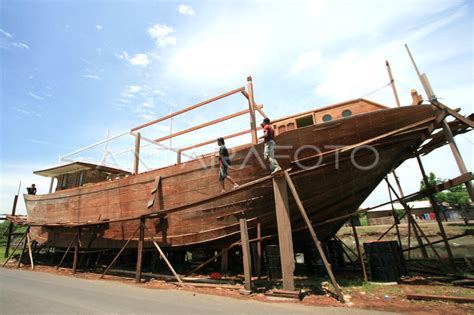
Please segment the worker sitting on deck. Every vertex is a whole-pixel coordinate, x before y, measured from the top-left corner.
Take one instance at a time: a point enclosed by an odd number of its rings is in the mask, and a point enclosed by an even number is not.
[[[217,143],[219,146],[219,180],[221,183],[221,192],[225,192],[225,181],[226,177],[234,186],[232,187],[235,188],[239,186],[228,174],[228,167],[230,164],[230,160],[228,151],[225,145],[225,140],[221,137],[217,139]]]
[[[31,187],[27,187],[27,191],[29,195],[36,195],[37,190],[35,184],[32,184]]]
[[[268,161],[271,173],[274,174],[282,170],[278,162],[275,157],[275,146],[276,146],[274,129],[271,127],[269,118],[265,118],[261,124],[262,129],[263,127],[264,135],[258,138],[260,139],[264,138],[264,159]]]

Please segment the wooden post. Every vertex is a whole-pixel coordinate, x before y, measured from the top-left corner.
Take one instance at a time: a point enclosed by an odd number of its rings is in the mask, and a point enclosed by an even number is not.
[[[438,101],[430,84],[426,75],[427,74],[420,74],[420,73],[412,55],[407,45],[405,43],[405,47],[411,60],[416,72],[431,103],[437,107],[442,108],[451,114],[456,116],[456,118],[461,119],[457,115],[461,116],[463,115],[456,114],[455,111],[449,109]],[[463,174],[468,173],[467,168],[461,155],[448,124],[444,118],[442,124],[443,131],[447,140],[453,155],[456,161],[459,171]],[[474,190],[471,181],[468,181],[464,183],[469,194],[471,201],[474,202]]]
[[[145,230],[144,232],[145,224],[145,217],[140,218],[140,226],[139,239],[137,251],[136,277],[135,280],[136,283],[141,283],[142,266],[143,244],[144,240],[144,236]]]
[[[250,127],[251,131],[252,141],[253,144],[257,144],[258,142],[257,134],[256,121],[255,111],[256,105],[255,105],[253,89],[252,77],[248,75],[247,80],[247,86],[249,98],[249,103],[250,123]]]
[[[180,164],[181,162],[181,150],[177,150],[176,152],[177,156],[177,164]]]
[[[278,177],[274,176],[272,179],[273,183],[277,223],[279,244],[283,283],[283,289],[285,290],[294,291],[295,288],[294,283],[294,270],[295,266],[293,245],[291,225],[287,192],[287,183],[283,177]]]
[[[433,195],[430,192],[429,199],[434,211],[435,215],[446,250],[451,267],[452,271],[455,272],[456,268],[453,255],[445,232],[444,227],[441,220],[439,207]],[[421,160],[418,153],[416,151],[415,154],[420,170],[421,171],[426,188],[431,187],[429,182]]]
[[[59,263],[56,267],[56,269],[59,269],[61,265],[66,257],[72,245],[76,238],[77,236],[78,238],[78,234],[76,233],[69,244]]]
[[[256,273],[258,278],[262,277],[261,276],[261,262],[262,258],[261,253],[262,255],[261,244],[261,223],[257,223],[257,240],[258,238],[257,245],[257,256]]]
[[[27,246],[27,236],[29,231],[28,229],[30,228],[28,228],[24,235],[24,239],[23,241],[24,241],[21,253],[18,261],[16,269],[17,268],[19,268],[21,264],[24,253]]]
[[[140,157],[139,159],[140,153],[140,146],[141,136],[140,132],[136,132],[135,137],[135,144],[134,155],[133,170],[133,174],[135,175],[139,173],[139,163]]]
[[[337,295],[340,302],[345,303],[344,296],[341,289],[336,281],[336,280],[332,271],[332,268],[328,261],[315,232],[312,223],[308,217],[291,178],[288,171],[284,171],[284,176],[292,194],[294,198],[298,208],[302,216],[314,242],[318,250],[320,256],[323,262],[328,273],[330,279],[335,289]]]
[[[27,242],[29,256],[31,265],[31,269],[34,270],[34,265],[33,254],[31,244],[30,229],[28,226],[26,238]]]
[[[411,214],[411,210],[408,206],[404,207],[407,212],[408,210],[408,218],[409,224],[411,223],[413,227],[413,231],[416,239],[419,246],[423,245],[423,243],[418,231],[414,225],[415,225],[415,220]],[[403,191],[398,177],[395,171],[392,172],[392,173],[397,185],[400,194],[399,199],[404,198],[405,196]],[[426,251],[425,247],[421,247],[422,249],[421,251],[423,258],[428,258],[428,255]],[[390,187],[391,187],[388,181],[388,180],[387,176],[385,179],[389,187],[389,192],[391,198]],[[400,243],[400,247],[402,250],[401,241]],[[398,225],[397,227],[397,232],[398,230]],[[392,203],[392,207],[393,209],[393,205]]]
[[[351,224],[355,241],[356,245],[357,253],[361,266],[362,272],[364,279],[364,281],[368,281],[367,273],[366,272],[365,263],[361,253],[360,248],[359,241],[357,233],[355,226],[354,217],[351,217]]]
[[[245,289],[251,292],[252,288],[251,278],[252,276],[252,269],[250,251],[250,247],[248,233],[247,223],[246,219],[239,219],[240,227],[241,238],[243,257],[243,262],[245,281]]]
[[[77,236],[76,241],[75,247],[74,249],[73,266],[73,274],[76,274],[77,270],[78,255],[79,251],[80,243],[80,236],[81,228],[78,228]]]
[[[226,251],[222,253],[221,258],[221,273],[227,273],[228,271],[228,251]]]
[[[56,178],[52,177],[50,182],[49,193],[52,193],[53,190],[54,180]]]
[[[390,65],[388,61],[386,59],[386,65],[388,73],[390,80],[390,84],[392,88],[394,95],[396,101],[397,107],[400,107],[400,103],[398,95],[394,81]]]
[[[9,253],[10,246],[12,233],[13,233],[13,225],[15,225],[11,222],[9,222],[7,239],[4,258],[8,257]],[[14,197],[14,199],[11,214],[13,216],[15,216],[18,198],[18,194],[17,193]]]

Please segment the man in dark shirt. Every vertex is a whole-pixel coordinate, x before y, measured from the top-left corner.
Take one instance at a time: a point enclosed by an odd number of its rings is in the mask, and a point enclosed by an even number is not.
[[[34,183],[33,185],[32,183],[31,187],[27,187],[27,191],[29,195],[36,195],[37,190]]]
[[[219,146],[219,180],[221,184],[221,192],[225,192],[225,181],[226,177],[233,185],[233,189],[239,186],[228,174],[228,167],[230,164],[230,160],[228,151],[225,145],[225,140],[221,137],[217,139],[217,143]]]
[[[275,133],[273,128],[271,127],[269,118],[264,118],[264,119],[261,125],[265,134],[258,139],[264,139],[264,159],[268,161],[271,173],[274,174],[282,170],[278,162],[275,157],[275,152],[274,152],[276,144],[275,139]]]

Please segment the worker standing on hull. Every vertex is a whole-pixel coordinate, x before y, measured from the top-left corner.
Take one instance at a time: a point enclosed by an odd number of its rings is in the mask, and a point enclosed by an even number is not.
[[[228,174],[228,167],[230,164],[230,159],[228,151],[225,145],[225,140],[221,137],[217,139],[217,143],[219,146],[219,180],[221,184],[221,193],[226,191],[225,190],[225,181],[226,177],[233,185],[233,188],[237,188],[239,186]]]
[[[278,162],[275,157],[275,148],[276,144],[275,139],[275,134],[274,130],[270,124],[270,119],[265,117],[261,125],[262,129],[263,127],[264,135],[258,138],[260,139],[264,139],[264,159],[268,161],[270,169],[272,175],[282,170]]]

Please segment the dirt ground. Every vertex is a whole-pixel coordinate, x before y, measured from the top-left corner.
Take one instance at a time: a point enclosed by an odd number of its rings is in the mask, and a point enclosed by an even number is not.
[[[400,285],[382,286],[370,284],[359,286],[346,286],[342,288],[349,303],[342,304],[328,294],[310,294],[305,296],[302,301],[291,299],[276,298],[266,296],[262,293],[247,295],[241,295],[238,290],[184,286],[180,287],[172,283],[159,280],[152,279],[140,284],[135,284],[134,279],[108,275],[104,279],[152,289],[185,290],[193,292],[231,297],[246,300],[255,300],[273,303],[301,303],[305,305],[347,307],[376,310],[389,311],[410,314],[474,314],[474,304],[470,304],[435,301],[411,301],[406,299],[406,293],[441,294],[474,297],[474,290],[443,285]],[[50,273],[90,280],[99,280],[100,274],[79,272],[73,276],[71,269],[62,268],[58,270],[51,266],[35,266],[35,271]],[[22,269],[29,270],[29,266],[23,266]],[[6,265],[13,268],[14,264],[10,264]]]

